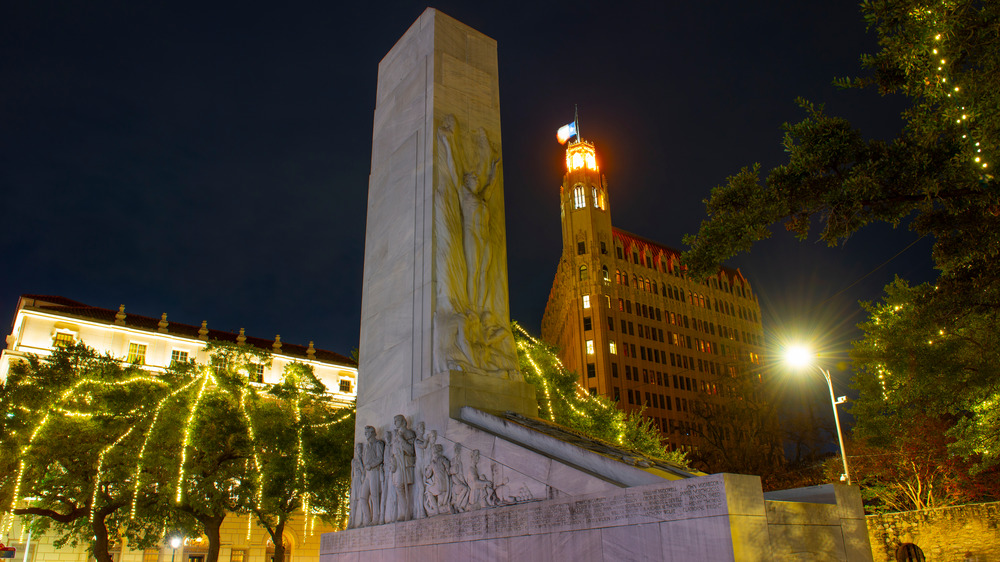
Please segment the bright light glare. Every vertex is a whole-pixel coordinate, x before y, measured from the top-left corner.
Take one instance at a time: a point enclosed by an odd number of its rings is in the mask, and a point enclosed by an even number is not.
[[[173,537],[170,542],[171,546],[173,549],[177,549],[180,545],[182,540],[178,537]]]
[[[811,365],[814,358],[812,351],[808,348],[800,345],[796,345],[787,348],[785,352],[785,361],[789,364],[796,367],[802,367]]]

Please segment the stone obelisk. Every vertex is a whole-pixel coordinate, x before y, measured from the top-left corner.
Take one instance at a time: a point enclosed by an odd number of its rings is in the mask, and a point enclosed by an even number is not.
[[[520,378],[510,325],[508,301],[497,53],[495,40],[429,7],[379,64],[368,202],[363,289],[356,439],[361,442],[365,425],[382,426],[396,414],[441,428],[462,406],[537,415],[534,389]]]

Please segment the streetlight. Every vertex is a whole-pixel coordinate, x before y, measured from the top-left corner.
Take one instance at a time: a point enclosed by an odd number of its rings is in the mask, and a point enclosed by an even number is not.
[[[814,356],[810,350],[801,346],[794,346],[787,349],[785,355],[786,362],[794,366],[812,366],[817,368],[826,380],[829,389],[831,401],[838,437],[844,472],[847,484],[851,485],[851,480],[846,457],[846,452],[842,435],[837,408],[837,404],[846,401],[846,397],[842,397],[838,400],[834,394],[830,372],[817,364],[812,363]]]
[[[174,558],[176,553],[177,548],[181,545],[181,538],[177,536],[171,537],[170,543],[172,550],[171,562],[174,562]]]

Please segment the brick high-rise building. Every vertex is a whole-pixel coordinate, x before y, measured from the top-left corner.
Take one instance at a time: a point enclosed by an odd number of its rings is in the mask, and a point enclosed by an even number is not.
[[[663,433],[672,449],[697,450],[705,419],[694,415],[694,403],[708,394],[715,400],[726,400],[726,379],[735,376],[738,369],[760,365],[763,342],[759,303],[747,280],[738,269],[723,268],[707,279],[690,279],[679,264],[679,251],[613,226],[610,209],[611,199],[606,178],[600,173],[593,144],[580,139],[569,144],[566,151],[567,169],[561,188],[562,254],[542,322],[542,338],[558,347],[565,368],[580,374],[582,386],[594,394],[606,395],[628,411],[645,407],[645,413]],[[722,433],[726,440],[737,438],[726,430]]]

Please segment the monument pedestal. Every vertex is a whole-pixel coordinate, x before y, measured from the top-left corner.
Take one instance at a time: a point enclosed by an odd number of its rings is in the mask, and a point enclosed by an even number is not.
[[[423,413],[422,419],[429,428],[446,427],[449,418],[460,419],[461,408],[466,406],[490,412],[509,411],[531,418],[538,416],[538,409],[535,386],[521,380],[512,380],[459,371],[449,371],[431,377],[414,385],[414,393],[418,398],[418,410]]]
[[[326,534],[321,539],[320,562],[360,562],[406,560],[463,561],[515,560],[522,562],[564,560],[583,561],[723,561],[809,559],[814,560],[872,560],[860,497],[857,487],[837,485],[824,486],[823,493],[813,494],[813,503],[766,500],[757,476],[718,474],[708,476],[598,492],[579,496],[555,499]]]

